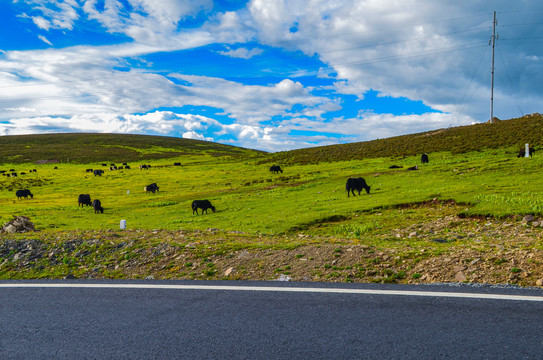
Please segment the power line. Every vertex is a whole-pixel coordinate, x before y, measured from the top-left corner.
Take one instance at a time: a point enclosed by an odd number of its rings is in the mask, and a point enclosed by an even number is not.
[[[498,52],[500,55],[501,60],[504,65],[505,73],[509,82],[513,94],[513,98],[514,98],[518,108],[518,109],[523,117],[524,114],[521,108],[520,103],[518,99],[516,88],[514,86],[508,71],[507,72],[504,59],[500,48],[498,48]]]

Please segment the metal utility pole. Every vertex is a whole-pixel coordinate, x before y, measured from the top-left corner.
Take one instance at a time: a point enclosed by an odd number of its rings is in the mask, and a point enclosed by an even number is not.
[[[494,81],[494,55],[495,45],[496,35],[495,30],[497,22],[496,17],[496,11],[494,11],[493,16],[493,27],[491,40],[492,48],[491,69],[491,89],[490,110],[490,123],[493,123],[493,103]]]

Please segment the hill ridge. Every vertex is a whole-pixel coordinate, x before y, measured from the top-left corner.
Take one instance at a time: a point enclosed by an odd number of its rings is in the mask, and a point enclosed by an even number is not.
[[[543,114],[533,113],[522,117],[508,120],[501,120],[494,123],[482,123],[439,129],[418,133],[368,141],[307,148],[275,153],[270,156],[273,161],[283,164],[302,164],[337,161],[358,160],[368,158],[391,157],[403,157],[438,151],[450,151],[454,153],[462,153],[470,151],[479,151],[490,148],[510,148],[514,152],[524,148],[525,143],[538,147],[543,146]]]
[[[88,163],[106,161],[140,161],[154,159],[176,157],[184,155],[207,154],[214,156],[253,157],[262,157],[261,163],[275,162],[287,165],[354,160],[383,157],[403,157],[438,151],[449,151],[456,153],[482,150],[488,148],[511,148],[512,152],[522,149],[525,143],[538,147],[543,146],[543,114],[533,113],[518,118],[498,121],[438,129],[418,133],[360,142],[313,147],[272,153],[201,140],[155,135],[102,133],[68,133],[0,136],[0,163],[18,163],[44,161],[68,161],[78,163]]]
[[[0,163],[11,163],[63,161],[77,163],[87,163],[107,161],[131,162],[163,158],[170,158],[185,155],[209,154],[215,156],[254,156],[264,153],[260,151],[206,141],[202,140],[153,135],[102,133],[57,133],[53,134],[13,135],[0,137]]]

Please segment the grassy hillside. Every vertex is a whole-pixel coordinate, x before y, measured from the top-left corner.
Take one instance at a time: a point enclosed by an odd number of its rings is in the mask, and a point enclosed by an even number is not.
[[[209,154],[168,159],[154,160],[149,170],[139,170],[136,165],[129,170],[107,170],[101,178],[84,171],[89,167],[101,169],[101,164],[13,164],[9,166],[20,173],[32,166],[38,171],[12,178],[0,177],[0,220],[6,221],[14,214],[30,216],[40,229],[90,230],[95,229],[117,229],[120,219],[125,219],[131,228],[152,229],[203,229],[211,227],[231,231],[273,234],[307,231],[329,235],[341,234],[344,225],[351,229],[360,228],[357,232],[361,237],[370,234],[373,228],[396,226],[396,222],[409,220],[400,218],[389,218],[362,220],[365,215],[410,204],[418,204],[435,199],[466,204],[457,211],[463,215],[505,217],[520,214],[543,215],[543,155],[527,159],[509,155],[507,150],[500,149],[460,154],[445,152],[430,153],[430,163],[419,167],[418,171],[407,171],[406,168],[419,163],[418,156],[406,157],[394,163],[404,168],[389,170],[390,158],[380,158],[288,166],[282,174],[270,174],[267,165],[258,164],[259,159],[217,158]],[[363,176],[373,188],[370,195],[347,197],[345,190],[346,178]],[[208,198],[217,208],[217,213],[201,216],[193,215],[190,209],[191,200]],[[90,194],[92,199],[100,199],[106,211],[96,216],[91,209],[78,207],[77,198],[79,194]],[[33,199],[16,199],[15,190],[29,188],[35,194]],[[161,190],[156,194],[145,193],[143,187],[156,182]],[[173,161],[182,161],[183,167],[172,166]]]
[[[277,153],[272,156],[275,162],[286,164],[300,164],[384,157],[402,157],[439,151],[449,151],[453,153],[461,153],[486,149],[510,148],[513,153],[524,147],[525,142],[540,148],[543,143],[543,116],[539,114],[532,114],[521,118],[504,121],[498,120],[492,124],[484,123],[438,130],[371,141],[310,148]]]
[[[511,282],[522,284],[535,284],[543,270],[541,241],[543,232],[543,154],[537,152],[533,158],[517,158],[515,153],[524,142],[538,145],[541,117],[533,117],[487,125],[474,125],[462,135],[442,138],[444,131],[348,145],[271,154],[208,143],[166,138],[131,137],[135,142],[130,143],[125,136],[73,134],[65,141],[62,135],[52,135],[48,144],[39,136],[14,139],[4,136],[2,145],[11,143],[12,153],[4,150],[2,170],[15,169],[19,177],[0,176],[0,224],[17,215],[28,216],[40,232],[21,234],[0,233],[0,278],[22,278],[61,277],[71,274],[79,278],[144,278],[150,273],[159,278],[221,279],[271,279],[285,274],[298,280],[398,282],[466,281]],[[51,156],[75,156],[69,147],[85,139],[78,160],[51,164],[27,160],[20,148],[32,149],[33,159],[49,158],[39,151],[43,144]],[[348,177],[364,177],[371,186],[371,193],[347,197],[344,185]],[[77,206],[78,194],[89,194],[92,199],[100,199],[105,210],[103,214],[95,214],[92,208]],[[385,155],[351,159],[351,148],[369,149],[370,143],[382,148]],[[210,199],[217,211],[197,215],[189,208],[194,199]],[[133,169],[111,170],[101,162],[129,162]],[[31,189],[34,199],[16,199],[17,189]],[[480,134],[462,152],[459,147],[472,132]],[[271,174],[268,167],[277,160],[283,167],[284,173]],[[161,190],[156,194],[146,193],[143,187],[156,182]],[[430,164],[420,164],[420,151],[423,147],[430,157]],[[101,178],[85,172],[89,168],[106,170]],[[520,141],[514,142],[507,134],[517,128]],[[407,145],[401,153],[392,145],[394,141]],[[143,160],[152,167],[142,171],[136,166]],[[495,138],[492,128],[502,129],[503,138]],[[119,231],[120,220],[127,220],[127,230]],[[449,145],[439,148],[436,138]],[[521,221],[525,215],[534,215],[530,221]],[[84,149],[94,149],[95,154],[86,155]],[[418,165],[418,171],[407,171],[412,165]],[[391,163],[402,167],[390,170]]]
[[[435,199],[466,204],[458,213],[466,215],[504,217],[520,214],[543,214],[543,195],[542,156],[526,159],[517,159],[514,152],[523,142],[539,145],[543,119],[538,115],[489,125],[483,124],[369,142],[271,154],[206,142],[164,137],[110,134],[67,134],[3,137],[0,149],[4,163],[0,170],[15,169],[19,177],[0,177],[0,220],[7,221],[14,214],[31,216],[40,229],[115,229],[121,219],[126,219],[132,228],[153,229],[198,229],[212,227],[228,230],[275,234],[309,230],[330,235],[343,231],[338,223],[358,227],[360,215]],[[362,176],[373,186],[371,195],[347,198],[344,187],[346,178]],[[99,198],[106,210],[103,217],[77,206],[78,194],[90,194],[93,199]],[[218,209],[217,214],[195,217],[190,209],[191,200],[209,198]],[[70,157],[70,163],[36,165],[34,160],[52,157]],[[281,164],[290,163],[281,175],[268,172],[270,161],[285,160]],[[101,162],[129,162],[133,169],[112,171]],[[15,197],[15,190],[29,188],[35,195],[33,200],[20,200]],[[160,190],[159,194],[146,194],[142,189],[149,183],[158,183]],[[421,167],[419,155],[421,149],[430,154],[430,163]],[[89,168],[104,169],[106,173],[100,178],[84,171]],[[134,160],[153,164],[150,170],[139,170]],[[373,148],[383,149],[381,158],[368,151]],[[407,171],[406,167],[419,164],[419,171]],[[392,163],[404,167],[399,169],[388,169]],[[173,162],[182,162],[182,167],[173,166]],[[38,172],[28,172],[32,167]],[[366,223],[362,229],[370,229]]]
[[[158,136],[119,134],[69,133],[67,134],[55,134],[4,136],[0,137],[0,163],[33,163],[44,160],[55,162],[90,163],[102,161],[107,162],[131,162],[155,159],[179,157],[185,155],[211,154],[215,156],[254,156],[262,152],[232,146],[197,140]]]

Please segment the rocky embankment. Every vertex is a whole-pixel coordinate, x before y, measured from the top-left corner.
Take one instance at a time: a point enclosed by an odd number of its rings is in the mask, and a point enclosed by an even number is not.
[[[446,217],[410,228],[397,229],[367,239],[344,239],[329,237],[318,237],[301,234],[278,236],[269,236],[220,231],[216,229],[201,231],[132,230],[116,231],[52,232],[30,232],[23,234],[4,232],[0,234],[0,277],[4,279],[29,278],[78,278],[83,279],[116,278],[267,280],[397,283],[444,283],[514,284],[524,286],[543,286],[543,247],[541,241],[543,220],[527,217],[515,220],[463,219],[453,216]],[[21,229],[30,228],[28,218],[25,226],[19,225]]]

